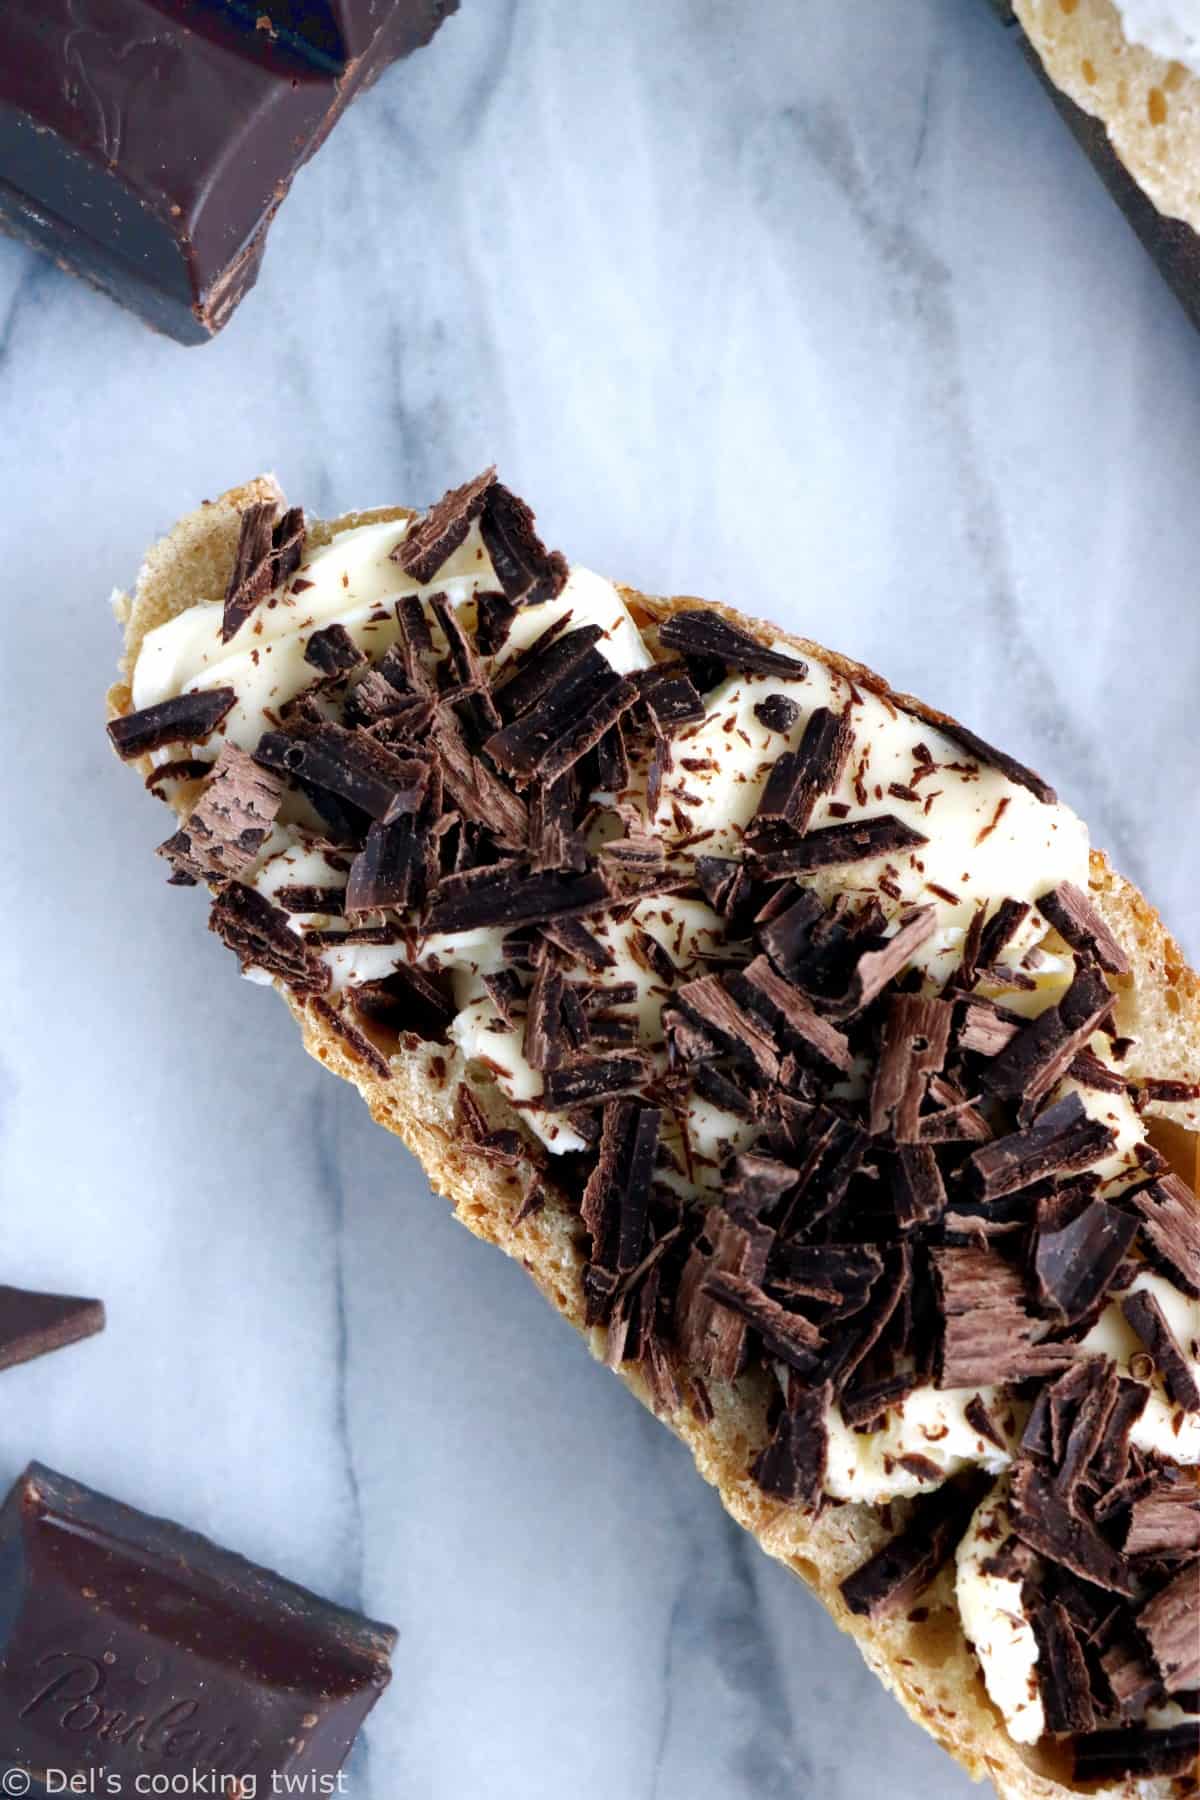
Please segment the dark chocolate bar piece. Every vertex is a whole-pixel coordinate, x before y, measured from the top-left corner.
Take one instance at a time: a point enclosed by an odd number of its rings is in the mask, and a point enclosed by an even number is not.
[[[103,1770],[132,1793],[136,1776],[190,1778],[198,1792],[274,1791],[288,1778],[309,1777],[305,1792],[339,1771],[366,1716],[388,1683],[395,1631],[328,1602],[174,1524],[147,1516],[33,1463],[15,1484],[0,1513],[0,1771],[30,1776],[34,1791],[51,1791],[48,1770],[73,1774]]]
[[[7,1369],[80,1341],[103,1330],[105,1325],[105,1308],[99,1300],[38,1292],[0,1285],[0,1370]]]
[[[1193,325],[1200,329],[1200,236],[1185,221],[1162,215],[1112,147],[1103,121],[1085,112],[1049,78],[1036,49],[1021,30],[1009,0],[989,0],[989,4],[1016,36],[1027,59],[1078,143],[1160,272],[1184,308]]]
[[[5,0],[0,7],[0,227],[31,243],[183,343],[203,342],[220,329],[257,277],[267,229],[297,170],[321,143],[354,92],[391,62],[427,42],[458,0]]]

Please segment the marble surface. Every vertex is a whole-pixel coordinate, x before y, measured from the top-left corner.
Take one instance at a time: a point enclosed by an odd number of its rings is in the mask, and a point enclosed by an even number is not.
[[[1198,953],[1194,866],[1200,612],[1195,603],[1200,346],[982,0],[888,0],[864,9],[821,0],[466,0],[435,44],[356,105],[279,215],[258,289],[211,348],[180,350],[14,245],[0,242],[0,566],[7,591],[3,744],[10,865],[2,939],[3,1279],[105,1296],[112,1321],[104,1338],[2,1377],[0,1479],[35,1455],[401,1625],[395,1680],[350,1765],[356,1800],[595,1800],[618,1793],[663,1800],[855,1800],[883,1779],[895,1800],[967,1794],[968,1784],[905,1719],[802,1590],[738,1535],[676,1447],[548,1312],[520,1273],[462,1232],[354,1096],[306,1060],[277,1001],[237,980],[195,897],[169,890],[151,852],[165,821],[108,756],[99,703],[117,647],[105,597],[179,510],[266,466],[316,512],[399,499],[422,503],[493,458],[571,555],[645,587],[719,595],[870,660],[1047,771]]]

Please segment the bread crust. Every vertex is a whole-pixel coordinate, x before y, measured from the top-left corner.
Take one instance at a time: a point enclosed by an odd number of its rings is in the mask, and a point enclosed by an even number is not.
[[[1035,47],[1051,80],[1084,111],[1102,121],[1118,156],[1160,212],[1200,230],[1200,79],[1182,64],[1163,59],[1126,39],[1120,15],[1112,0],[1077,0],[1069,7],[1064,0],[1013,0],[1013,9],[1031,44]]]
[[[711,1393],[711,1420],[685,1402],[669,1417],[659,1409],[637,1368],[617,1370],[631,1391],[684,1441],[731,1516],[812,1589],[900,1704],[976,1779],[989,1777],[1004,1800],[1062,1800],[1075,1793],[1066,1761],[1053,1745],[1029,1750],[1013,1744],[988,1697],[954,1605],[952,1570],[944,1570],[923,1599],[923,1618],[872,1621],[851,1615],[838,1592],[841,1581],[890,1535],[869,1506],[830,1506],[816,1521],[798,1505],[769,1499],[748,1476],[751,1459],[767,1439],[768,1380],[759,1372]],[[412,1041],[394,1061],[392,1078],[384,1082],[362,1067],[316,1007],[285,992],[309,1054],[357,1088],[375,1120],[403,1140],[465,1227],[521,1263],[545,1296],[604,1359],[603,1332],[585,1327],[580,1291],[585,1249],[578,1220],[552,1193],[546,1207],[518,1221],[525,1190],[520,1171],[497,1167],[464,1144],[455,1122],[456,1077],[439,1076],[437,1047]],[[1145,1037],[1130,1059],[1130,1068],[1186,1080],[1200,1071],[1200,982],[1148,901],[1094,851],[1091,860],[1091,896],[1131,956],[1133,973],[1119,984],[1121,1029]],[[272,476],[235,488],[185,518],[149,552],[133,595],[115,594],[114,607],[126,637],[120,679],[107,696],[110,718],[131,710],[129,679],[145,633],[199,601],[221,597],[233,558],[241,509],[256,500],[283,498]],[[902,701],[873,670],[723,605],[686,596],[658,599],[621,586],[622,596],[641,625],[655,625],[679,610],[704,606],[770,642],[784,641],[801,654],[825,662],[856,683]],[[1194,1179],[1197,1108],[1177,1105],[1156,1108],[1190,1179]],[[1087,1788],[1101,1800],[1168,1800],[1178,1789],[1162,1779]],[[310,544],[320,544],[357,524],[412,516],[408,509],[390,507],[310,525]],[[476,1095],[494,1122],[512,1125],[518,1118],[492,1085]]]

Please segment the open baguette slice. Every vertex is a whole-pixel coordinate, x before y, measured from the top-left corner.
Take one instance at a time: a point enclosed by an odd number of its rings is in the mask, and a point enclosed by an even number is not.
[[[686,1403],[667,1415],[634,1364],[618,1370],[632,1391],[684,1441],[731,1515],[812,1589],[900,1703],[977,1779],[989,1776],[1002,1796],[1055,1800],[1075,1792],[1166,1800],[1180,1793],[1179,1783],[1166,1777],[1077,1788],[1052,1742],[1024,1751],[1010,1739],[985,1690],[955,1609],[951,1564],[926,1591],[916,1616],[871,1620],[850,1612],[839,1585],[891,1536],[874,1509],[853,1503],[830,1507],[815,1518],[800,1506],[770,1499],[748,1475],[749,1463],[767,1438],[768,1385],[755,1373],[711,1390],[711,1418]],[[527,1171],[490,1162],[465,1144],[456,1118],[455,1087],[437,1079],[435,1047],[417,1043],[393,1058],[391,1079],[380,1079],[358,1058],[319,1008],[277,985],[293,1011],[308,1053],[359,1089],[374,1119],[402,1139],[467,1228],[522,1263],[546,1297],[604,1358],[605,1333],[586,1326],[581,1282],[585,1261],[578,1216],[550,1192],[548,1205],[522,1214]],[[1130,957],[1133,976],[1120,987],[1119,1026],[1138,1042],[1129,1071],[1192,1081],[1200,1067],[1200,982],[1149,903],[1096,852],[1091,853],[1091,899]],[[221,596],[234,561],[242,510],[258,502],[284,503],[276,483],[266,476],[229,492],[184,518],[148,554],[134,593],[113,599],[126,639],[121,679],[108,694],[110,719],[131,712],[131,673],[146,633],[199,602]],[[887,686],[860,665],[717,604],[711,611],[772,645],[784,638],[795,650],[886,696]],[[1188,1181],[1195,1181],[1198,1116],[1195,1105],[1155,1103],[1161,1144]],[[711,605],[689,598],[655,599],[623,586],[621,596],[638,624],[654,625],[682,610]],[[360,524],[414,516],[400,508],[346,515],[331,523],[309,523],[309,550]],[[512,1126],[518,1117],[492,1085],[478,1095],[492,1124]],[[186,787],[174,802],[182,816],[195,796]]]

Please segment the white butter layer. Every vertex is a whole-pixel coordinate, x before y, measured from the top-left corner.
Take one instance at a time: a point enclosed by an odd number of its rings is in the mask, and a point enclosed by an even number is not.
[[[1002,1478],[978,1506],[956,1552],[956,1598],[963,1630],[978,1657],[988,1694],[1003,1716],[1009,1735],[1020,1744],[1035,1744],[1045,1731],[1045,1717],[1036,1674],[1038,1647],[1033,1627],[1022,1607],[1022,1582],[984,1571],[984,1566],[1009,1535],[1008,1478]]]
[[[1020,1430],[1012,1407],[991,1388],[939,1390],[928,1384],[918,1387],[900,1406],[890,1409],[881,1430],[870,1433],[855,1432],[846,1424],[836,1404],[827,1410],[828,1456],[825,1489],[833,1498],[876,1504],[933,1490],[946,1478],[970,1466],[981,1466],[994,1474],[1010,1466]],[[966,1408],[979,1396],[1006,1441],[1003,1449],[975,1430],[966,1418]],[[903,1457],[918,1457],[937,1471],[928,1475],[903,1463]]]
[[[1200,75],[1200,3],[1196,0],[1115,0],[1124,35],[1128,42],[1139,45],[1164,59],[1181,63],[1195,74]]]

